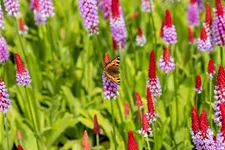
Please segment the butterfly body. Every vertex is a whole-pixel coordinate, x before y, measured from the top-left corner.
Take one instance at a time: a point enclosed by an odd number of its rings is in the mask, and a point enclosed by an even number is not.
[[[112,60],[105,64],[105,69],[104,67],[106,77],[113,81],[115,83],[119,85],[120,83],[119,72],[119,68],[120,60],[119,56],[117,56],[112,59]]]

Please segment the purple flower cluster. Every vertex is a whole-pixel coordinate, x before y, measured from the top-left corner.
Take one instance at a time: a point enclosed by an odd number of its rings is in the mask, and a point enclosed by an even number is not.
[[[122,8],[119,3],[118,0],[113,0],[112,3],[112,12],[110,20],[110,28],[112,36],[118,46],[125,47],[126,43],[126,39],[127,35],[126,27],[124,18]]]
[[[29,72],[27,70],[26,68],[24,72],[20,72],[16,71],[16,80],[18,85],[22,86],[26,86],[30,84],[31,82],[31,78]]]
[[[10,108],[10,107],[11,99],[10,101],[8,91],[3,81],[2,80],[1,78],[0,80],[0,112],[1,110],[4,114],[7,113]]]
[[[48,17],[53,17],[55,15],[54,10],[54,8],[52,0],[42,0],[40,1],[45,15],[48,19]]]
[[[17,0],[4,0],[5,9],[6,9],[8,16],[14,16],[15,17],[19,15],[20,14],[19,11],[19,6],[20,8],[19,1]]]
[[[91,35],[98,34],[98,29],[99,31],[98,26],[99,22],[98,15],[97,1],[95,0],[79,0],[78,6],[79,4],[79,10],[83,20],[85,28],[88,30],[90,36]]]
[[[154,99],[155,101],[155,97],[163,95],[162,94],[162,92],[160,82],[158,78],[157,77],[155,78],[149,78],[149,80],[147,80],[147,87],[151,87],[150,88],[151,93],[154,95]]]
[[[111,8],[111,0],[97,0],[97,2],[99,6],[102,11],[104,17],[108,22],[110,20]]]
[[[0,63],[3,64],[7,61],[9,57],[8,46],[6,41],[4,37],[0,35]]]
[[[119,86],[110,79],[106,77],[105,72],[103,72],[102,77],[103,84],[104,94],[104,98],[107,99],[112,99],[116,100],[117,96],[119,96],[118,87]]]
[[[188,6],[187,12],[188,16],[188,24],[191,26],[198,26],[200,22],[199,17],[199,10],[197,2],[193,3],[190,3]]]

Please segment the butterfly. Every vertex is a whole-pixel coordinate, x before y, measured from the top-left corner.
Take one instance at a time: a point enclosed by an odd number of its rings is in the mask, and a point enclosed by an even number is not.
[[[108,78],[118,85],[120,85],[119,70],[120,58],[121,57],[117,56],[115,57],[110,61],[107,63],[106,63],[104,68],[106,77]]]

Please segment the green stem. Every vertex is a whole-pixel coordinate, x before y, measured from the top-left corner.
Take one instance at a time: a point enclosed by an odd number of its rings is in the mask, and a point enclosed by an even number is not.
[[[97,146],[97,150],[99,150],[99,134],[96,134]]]
[[[210,125],[212,128],[212,116],[211,113],[212,115],[212,110],[211,106],[212,102],[212,79],[210,79],[209,84],[209,107],[210,121]]]
[[[36,136],[36,141],[38,148],[38,150],[41,150],[38,140],[38,134],[35,122],[33,112],[31,108],[32,108],[32,106],[30,100],[28,96],[28,92],[27,87],[25,87],[25,91],[27,102],[28,100],[29,110],[31,115],[31,119],[33,124],[33,128],[35,132]]]
[[[196,102],[195,100],[196,109],[198,109],[198,95],[200,94],[196,93]]]
[[[113,123],[113,137],[115,150],[117,150],[117,146],[116,137],[115,124],[114,111],[113,104],[113,100],[112,99],[110,100],[111,106],[112,119]]]
[[[153,13],[152,15],[153,11],[152,13],[151,11],[150,16],[152,22],[153,30],[152,29],[153,33],[154,37],[153,35],[154,38],[154,43],[156,47],[157,42],[156,33],[155,22],[154,24]]]
[[[149,141],[148,136],[146,137],[146,141],[148,148],[148,150],[151,150],[150,146],[150,142]]]
[[[7,116],[5,112],[4,117],[4,124],[6,133],[7,145],[6,144],[7,150],[9,150],[9,136],[8,129],[7,120]]]

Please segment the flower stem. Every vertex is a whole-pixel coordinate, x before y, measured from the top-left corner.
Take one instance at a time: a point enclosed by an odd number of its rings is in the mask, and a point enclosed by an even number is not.
[[[41,150],[38,140],[38,135],[36,126],[33,113],[31,107],[32,109],[32,106],[30,100],[28,96],[28,90],[26,86],[25,88],[25,92],[26,98],[28,102],[29,107],[28,105],[28,107],[31,115],[31,119],[33,124],[33,128],[36,134],[36,141],[38,148],[38,150]]]
[[[113,137],[115,150],[117,150],[116,136],[115,125],[114,111],[113,104],[113,100],[112,99],[110,100],[111,106],[112,119],[113,125],[113,134],[112,135]]]
[[[148,150],[151,150],[150,145],[149,139],[147,135],[146,140],[146,141],[148,148]]]
[[[99,134],[96,134],[97,146],[97,150],[99,150]]]
[[[196,93],[196,102],[195,100],[196,109],[198,109],[198,93]]]
[[[5,130],[6,134],[7,144],[6,143],[7,150],[9,150],[9,136],[8,129],[7,120],[7,116],[5,112],[4,117],[4,122]]]

